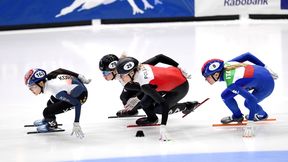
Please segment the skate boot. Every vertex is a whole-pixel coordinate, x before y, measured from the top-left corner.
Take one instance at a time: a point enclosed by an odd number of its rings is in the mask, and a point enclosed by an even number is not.
[[[34,120],[34,124],[33,122],[34,126],[39,126],[47,124],[47,120],[46,122],[45,119],[40,119],[35,121]]]
[[[37,127],[37,131],[40,132],[49,132],[51,130],[57,129],[58,128],[56,120],[50,120],[52,121],[47,121],[46,124],[38,126]]]
[[[136,120],[136,124],[140,126],[152,124],[157,124],[158,122],[158,118],[154,119],[149,119],[146,117],[142,117],[144,118],[140,118]]]
[[[221,119],[221,123],[226,124],[233,122],[237,122],[240,123],[244,120],[243,116],[242,116],[238,118],[233,117],[233,114],[232,116],[228,116]]]
[[[192,102],[188,102],[184,103],[186,104],[186,109],[185,109],[181,112],[184,114],[189,114],[190,112],[195,110],[197,105],[200,103],[198,101],[194,101]]]
[[[254,116],[254,121],[259,121],[264,120],[268,118],[268,114],[266,112],[265,115],[261,115],[256,113]]]
[[[138,114],[138,110],[136,109],[129,110],[123,109],[121,110],[119,110],[116,114],[116,116],[121,117],[126,117],[133,116]]]
[[[268,114],[266,113],[263,115],[257,114],[257,112],[254,116],[254,117],[253,121],[257,122],[255,121],[260,121],[264,120],[268,118]],[[248,121],[249,115],[245,115],[245,119],[247,119]]]

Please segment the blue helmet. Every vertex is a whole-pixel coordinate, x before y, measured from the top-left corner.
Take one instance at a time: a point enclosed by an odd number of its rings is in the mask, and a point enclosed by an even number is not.
[[[202,67],[201,71],[203,76],[206,78],[207,77],[211,75],[212,75],[217,72],[221,72],[224,68],[224,61],[220,59],[213,59],[206,61]]]
[[[41,81],[45,81],[47,77],[46,71],[45,71],[41,69],[32,69],[30,70],[26,73],[24,79],[25,81],[25,85],[30,86],[34,84],[36,84],[40,82]]]

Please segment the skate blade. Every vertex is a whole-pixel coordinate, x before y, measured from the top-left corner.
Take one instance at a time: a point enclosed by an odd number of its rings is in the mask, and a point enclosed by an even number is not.
[[[223,124],[212,124],[213,127],[217,127],[228,126],[240,126],[247,125],[247,120],[243,120],[243,122],[241,123],[237,123]],[[267,122],[272,121],[276,121],[276,118],[269,118],[264,120],[258,121],[255,123]]]
[[[131,128],[140,127],[146,127],[155,126],[159,126],[162,124],[148,124],[142,125],[138,125],[134,124],[136,125],[127,125],[127,128]]]
[[[63,129],[54,129],[56,130],[51,130],[46,132],[42,132],[34,131],[27,132],[27,134],[37,134],[48,133],[61,132],[66,131]]]
[[[121,117],[117,116],[108,116],[108,119],[115,118],[126,118],[139,117],[146,117],[146,115],[132,115],[130,116],[125,116]]]

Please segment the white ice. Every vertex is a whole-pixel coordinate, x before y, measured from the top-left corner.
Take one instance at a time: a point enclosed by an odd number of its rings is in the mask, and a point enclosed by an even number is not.
[[[78,27],[0,32],[0,83],[1,88],[0,147],[1,161],[21,162],[56,161],[71,161],[119,157],[128,157],[152,155],[159,155],[163,156],[174,154],[196,153],[274,151],[288,151],[288,108],[288,93],[287,89],[288,75],[286,67],[288,59],[288,21],[283,20],[271,21],[247,20],[245,21],[197,22],[152,24],[110,25]],[[98,68],[99,59],[105,54],[113,53],[119,56],[122,51],[143,61],[157,54],[162,53],[178,61],[182,67],[192,74],[189,94],[182,100],[203,100],[209,96],[209,101],[201,106],[197,111],[184,118],[180,113],[169,116],[168,130],[173,140],[167,143],[158,141],[159,131],[158,127],[142,128],[126,128],[126,124],[134,124],[136,119],[107,119],[108,116],[113,115],[122,108],[119,96],[122,90],[121,84],[116,81],[106,82]],[[218,83],[211,87],[201,75],[200,69],[203,63],[209,58],[219,58],[227,60],[249,51],[259,58],[279,75],[273,94],[260,104],[276,121],[257,125],[255,138],[242,138],[242,128],[218,128],[212,127],[212,123],[219,123],[221,118],[231,114],[222,102],[220,96],[221,92],[225,87],[225,83]],[[44,95],[34,96],[24,84],[24,74],[31,68],[42,68],[49,72],[60,67],[66,68],[84,75],[93,80],[88,86],[89,95],[87,103],[82,106],[81,125],[86,137],[81,140],[70,135],[74,117],[73,111],[58,115],[57,122],[63,123],[64,133],[58,133],[31,135],[25,133],[35,128],[24,128],[23,124],[31,124],[34,120],[42,118],[42,112],[49,97]],[[244,114],[248,112],[244,106],[242,97],[236,97]],[[135,138],[136,130],[144,130],[145,138]],[[141,110],[139,114],[144,114]]]

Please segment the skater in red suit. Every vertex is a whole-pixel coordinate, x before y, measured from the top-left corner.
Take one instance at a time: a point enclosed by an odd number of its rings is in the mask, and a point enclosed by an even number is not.
[[[120,110],[115,114],[119,117],[126,117],[136,115],[138,114],[138,109],[141,109],[141,106],[139,102],[143,96],[143,93],[140,91],[140,87],[138,83],[134,82],[125,83],[117,74],[116,67],[116,65],[119,60],[119,59],[116,55],[112,54],[108,54],[104,56],[100,60],[99,64],[99,68],[102,72],[103,73],[103,77],[108,81],[113,80],[118,80],[124,87],[120,96],[120,98],[125,108]],[[143,64],[155,65],[159,63],[161,63],[177,67],[178,63],[169,57],[165,55],[161,54],[159,54],[143,62]],[[185,71],[181,69],[181,72],[189,78],[190,77]],[[120,58],[123,57],[127,57],[123,54]]]
[[[183,74],[180,68],[174,66],[164,67],[155,66],[143,63],[144,64],[139,64],[138,60],[132,57],[126,57],[119,60],[116,67],[118,73],[124,82],[125,83],[135,82],[139,84],[141,89],[140,89],[144,94],[144,95],[140,102],[141,106],[148,117],[141,118],[136,121],[136,125],[143,125],[156,123],[158,122],[158,118],[156,114],[162,114],[161,124],[160,129],[160,140],[166,141],[170,139],[170,138],[166,130],[166,126],[168,118],[168,114],[171,114],[177,112],[182,111],[184,114],[188,112],[193,111],[193,108],[199,103],[196,101],[192,102],[178,103],[181,99],[185,97],[188,92],[189,88],[189,84],[186,77]]]

